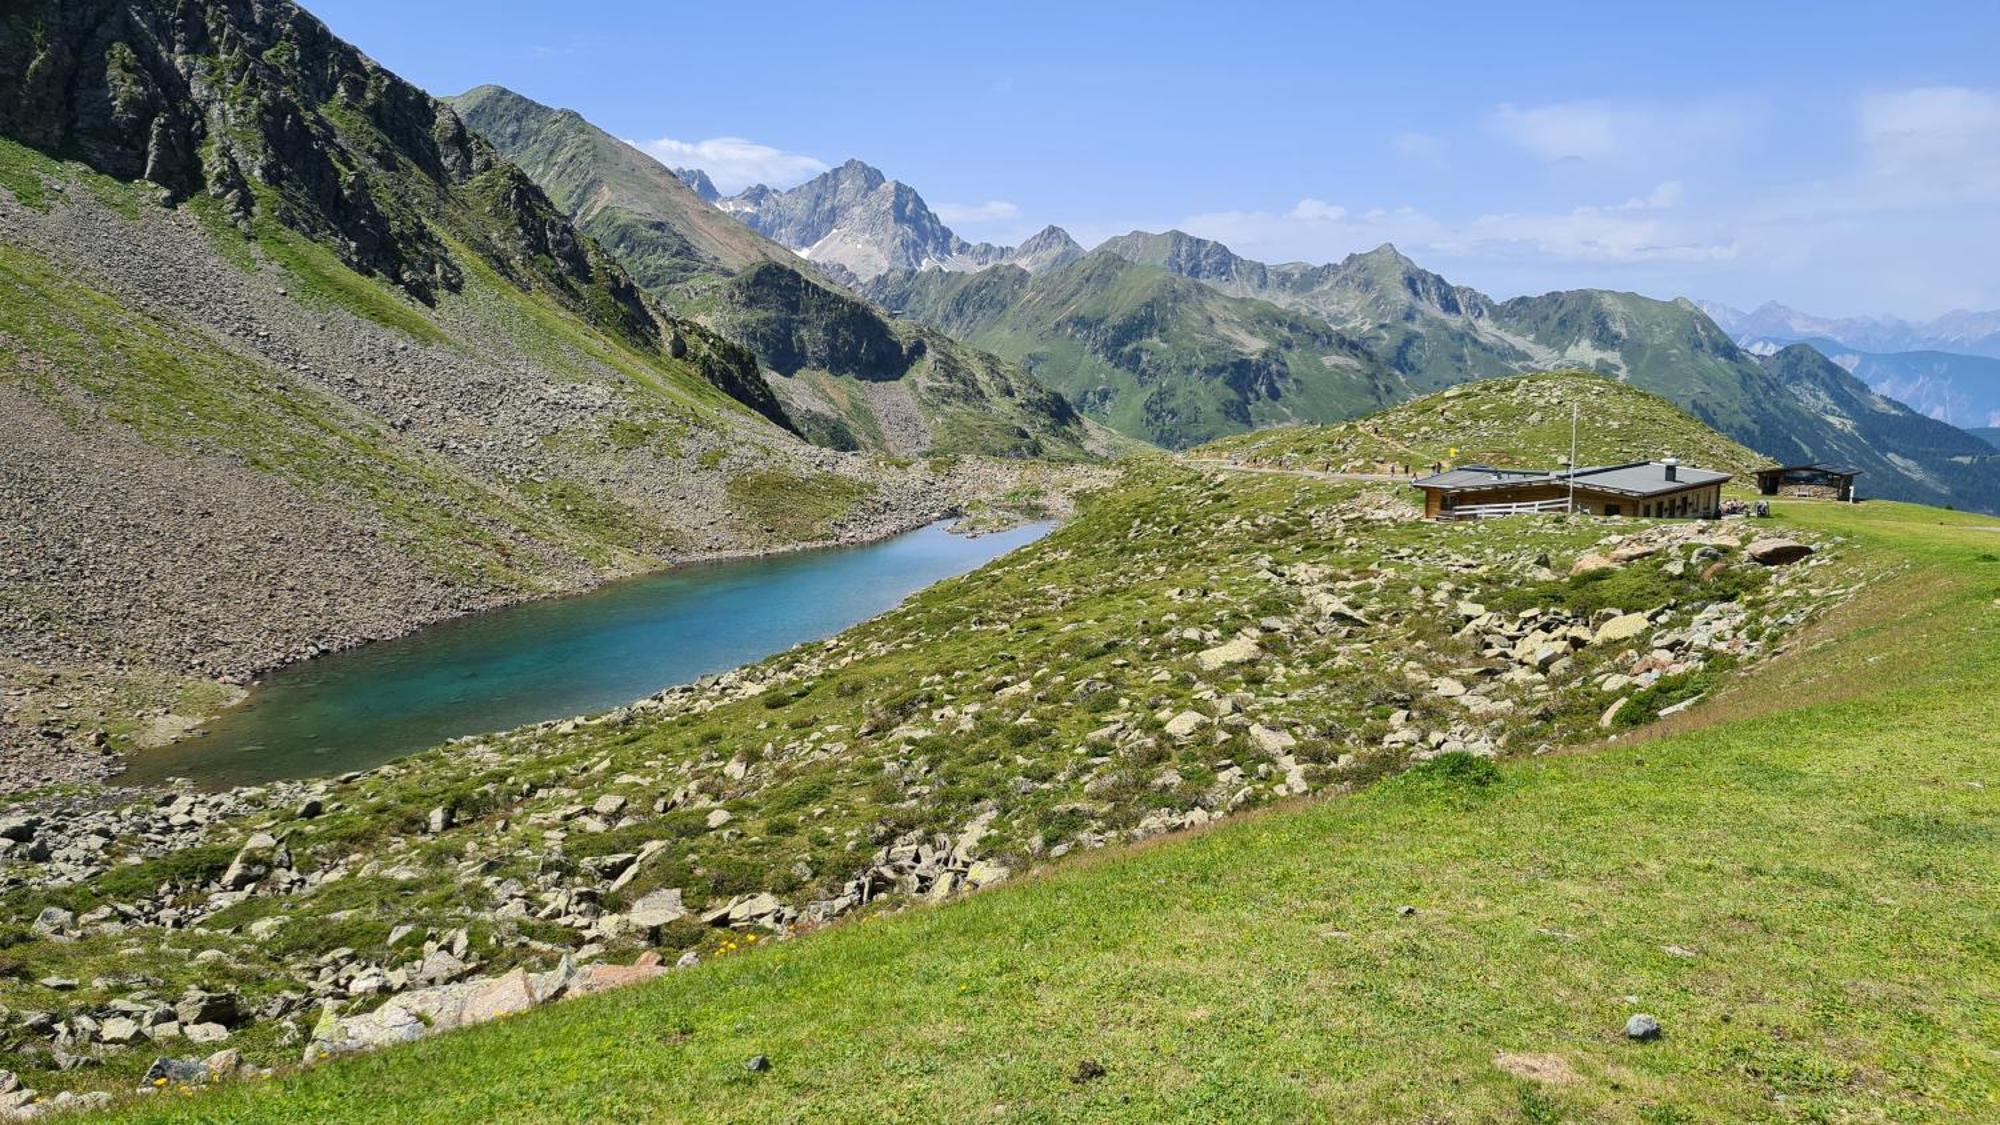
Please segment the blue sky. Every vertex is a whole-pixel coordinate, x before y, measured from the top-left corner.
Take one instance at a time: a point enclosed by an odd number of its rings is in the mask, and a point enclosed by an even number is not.
[[[1588,285],[1753,304],[1773,298],[1822,314],[1931,316],[1955,307],[2000,308],[2000,3],[1794,4],[1254,4],[939,3],[759,4],[526,3],[520,0],[306,0],[337,33],[435,94],[493,81],[570,109],[676,163],[705,163],[728,190],[755,176],[782,185],[854,155],[915,186],[964,237],[1007,242],[1057,222],[1087,244],[1127,229],[1187,228],[1265,260],[1328,260],[1390,240],[1426,266],[1500,296]]]

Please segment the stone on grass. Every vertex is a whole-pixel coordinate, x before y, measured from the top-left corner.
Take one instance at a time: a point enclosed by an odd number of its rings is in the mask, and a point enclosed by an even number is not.
[[[1627,1038],[1636,1041],[1651,1041],[1659,1039],[1662,1035],[1662,1028],[1657,1018],[1650,1014],[1640,1013],[1631,1016],[1625,1026],[1625,1034]]]
[[[1297,742],[1295,737],[1284,731],[1266,727],[1260,724],[1252,724],[1248,731],[1248,736],[1253,745],[1261,752],[1273,756],[1287,752],[1296,746]]]
[[[1593,637],[1593,642],[1598,644],[1631,639],[1645,632],[1650,626],[1650,620],[1645,613],[1628,613],[1610,619],[1599,627]]]
[[[1215,671],[1227,666],[1251,662],[1261,657],[1262,651],[1255,641],[1245,637],[1240,637],[1223,644],[1200,652],[1197,656],[1197,662],[1204,671]]]
[[[1176,715],[1165,724],[1164,731],[1168,736],[1178,739],[1186,739],[1208,724],[1209,720],[1205,715],[1188,709]]]
[[[1808,557],[1813,553],[1813,548],[1797,541],[1783,538],[1767,538],[1754,541],[1746,548],[1746,552],[1753,561],[1765,566],[1780,566]]]
[[[217,1043],[229,1038],[229,1030],[220,1023],[197,1023],[188,1025],[183,1028],[183,1035],[191,1042],[200,1044]]]
[[[691,913],[683,903],[683,892],[679,887],[652,891],[632,904],[627,916],[633,928],[650,930],[667,925]]]
[[[471,1025],[527,1010],[535,1006],[536,998],[524,969],[518,968],[492,981],[467,1000],[460,1017],[461,1025]]]

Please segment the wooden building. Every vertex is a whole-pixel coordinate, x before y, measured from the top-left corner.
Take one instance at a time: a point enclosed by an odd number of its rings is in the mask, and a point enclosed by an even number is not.
[[[1459,519],[1569,510],[1572,494],[1576,511],[1586,514],[1654,518],[1712,518],[1720,514],[1722,485],[1732,478],[1730,474],[1682,466],[1672,459],[1568,470],[1527,470],[1468,465],[1412,481],[1425,495],[1425,516],[1434,519]]]
[[[1850,466],[1824,463],[1805,464],[1757,469],[1756,476],[1759,492],[1763,495],[1784,495],[1837,500],[1845,502],[1854,500],[1854,483],[1861,471]]]

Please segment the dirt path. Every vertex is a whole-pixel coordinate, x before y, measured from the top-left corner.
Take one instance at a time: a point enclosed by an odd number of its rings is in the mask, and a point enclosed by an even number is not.
[[[1393,474],[1344,473],[1328,471],[1296,469],[1240,464],[1218,459],[1196,458],[1182,458],[1186,464],[1230,471],[1294,476],[1333,481],[1359,481],[1397,483],[1405,483],[1414,478]]]

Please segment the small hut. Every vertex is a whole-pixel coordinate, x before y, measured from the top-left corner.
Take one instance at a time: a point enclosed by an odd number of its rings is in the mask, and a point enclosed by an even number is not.
[[[1756,476],[1759,493],[1768,496],[1781,495],[1835,500],[1846,502],[1854,500],[1854,479],[1860,475],[1860,470],[1843,464],[1813,463],[1804,465],[1776,466],[1756,470]]]

